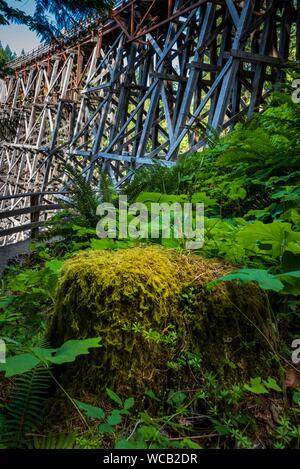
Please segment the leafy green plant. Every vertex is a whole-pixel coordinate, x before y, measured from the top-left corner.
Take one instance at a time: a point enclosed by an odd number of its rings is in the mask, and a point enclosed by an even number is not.
[[[100,202],[100,200],[95,191],[84,175],[76,168],[70,164],[66,164],[65,169],[68,178],[65,184],[65,189],[67,196],[59,200],[60,203],[63,209],[66,210],[69,217],[69,221],[72,220],[72,223],[83,227],[92,228],[96,226],[98,220],[96,215],[97,207]]]
[[[5,412],[0,426],[1,440],[2,445],[6,447],[18,448],[26,445],[25,438],[27,433],[34,430],[40,422],[42,418],[45,404],[49,393],[50,375],[44,367],[37,366],[29,372],[25,372],[17,378],[14,384],[14,390],[10,397],[10,401],[4,410]]]
[[[263,380],[259,377],[258,377],[251,379],[251,380],[250,384],[246,384],[244,385],[244,389],[249,392],[256,394],[267,394],[272,390],[278,392],[282,392],[281,388],[277,383],[274,378],[269,377],[267,380]]]
[[[279,449],[283,449],[287,447],[290,447],[293,441],[295,442],[295,447],[299,449],[300,443],[300,426],[293,425],[290,420],[287,416],[280,417],[279,423],[276,429],[276,437],[277,441],[274,446]]]
[[[7,274],[0,292],[0,333],[2,337],[8,336],[17,341],[31,345],[37,332],[42,336],[44,332],[45,322],[49,311],[53,308],[58,280],[59,272],[63,264],[61,260],[53,259],[47,261],[42,269],[10,269]]]
[[[113,410],[107,414],[102,408],[96,407],[82,402],[77,400],[75,402],[79,409],[83,411],[86,415],[88,417],[93,419],[102,421],[102,423],[98,425],[98,430],[100,433],[111,434],[115,432],[115,427],[121,424],[123,416],[129,415],[132,408],[135,403],[134,398],[128,398],[123,402],[121,398],[113,391],[107,387],[106,392],[108,396],[114,403],[118,405],[118,408]]]
[[[12,357],[8,357],[5,363],[0,363],[0,371],[5,372],[5,378],[17,376],[15,384],[14,390],[10,397],[10,402],[5,409],[0,421],[1,425],[1,438],[0,443],[5,447],[19,447],[26,446],[26,434],[36,428],[42,417],[45,403],[48,396],[48,391],[51,378],[58,384],[59,384],[50,370],[50,365],[54,364],[57,365],[73,362],[77,356],[89,353],[89,348],[100,347],[100,338],[95,339],[77,340],[71,340],[66,342],[60,347],[55,349],[51,349],[43,347],[35,347],[25,353],[21,353]],[[51,436],[43,444],[40,440],[40,445],[46,444],[46,447],[56,445],[61,446],[71,444],[71,438],[64,439],[62,436],[56,442],[55,437]],[[33,444],[38,445],[39,440],[35,440]]]
[[[71,447],[86,448],[113,447],[126,449],[185,448],[211,447],[216,448],[251,448],[256,447],[299,448],[299,390],[283,394],[280,384],[273,378],[254,370],[254,378],[244,383],[223,382],[222,373],[214,374],[205,372],[205,357],[201,350],[189,350],[179,347],[183,338],[170,324],[162,331],[141,325],[140,318],[125,324],[122,330],[138,341],[140,334],[153,349],[161,344],[178,349],[177,354],[166,365],[170,373],[182,375],[188,370],[194,378],[188,387],[178,390],[174,385],[163,392],[158,389],[146,391],[142,399],[130,398],[124,399],[111,390],[107,390],[108,401],[100,407],[74,399],[56,382],[82,420],[84,429],[77,436],[72,432],[74,416],[61,418],[60,424],[66,427],[61,434],[51,427],[41,432],[46,436],[32,435],[39,428],[49,390],[49,380],[57,379],[51,367],[75,360],[76,356],[89,351],[87,344],[67,343],[57,349],[47,349],[37,345],[45,330],[47,318],[53,313],[57,281],[62,262],[78,250],[89,249],[96,251],[121,249],[134,246],[136,242],[126,240],[96,239],[96,205],[103,201],[116,202],[116,194],[106,176],[101,178],[99,188],[93,187],[71,167],[65,195],[61,199],[62,211],[51,220],[53,227],[47,240],[35,242],[25,268],[18,266],[10,267],[2,281],[0,296],[0,333],[6,342],[9,353],[20,353],[9,357],[6,366],[1,370],[14,379],[4,381],[0,443],[1,447],[65,448]],[[238,270],[211,283],[211,287],[222,281],[255,282],[264,290],[274,311],[272,320],[278,324],[285,349],[278,351],[290,359],[290,338],[299,337],[300,297],[300,154],[299,149],[300,115],[299,107],[292,104],[289,96],[275,94],[270,99],[268,109],[245,124],[238,124],[234,131],[222,138],[213,132],[208,147],[196,154],[185,156],[172,168],[157,166],[139,169],[124,189],[130,202],[158,203],[205,203],[205,245],[197,254],[207,257],[216,257],[236,264]],[[180,299],[184,313],[192,314],[192,305],[198,298],[192,288],[183,289]],[[243,374],[242,362],[233,362],[226,354],[226,343],[224,356],[219,357],[222,367],[237,368]],[[157,239],[165,247],[184,247],[175,239],[167,240]],[[269,426],[269,410],[277,401],[280,405],[273,422]],[[95,403],[100,396],[88,395],[87,401]],[[247,343],[247,350],[252,351],[255,344]],[[236,340],[234,331],[226,341]],[[271,369],[266,359],[265,370]],[[205,295],[212,294],[205,287]],[[56,233],[60,238],[50,239]]]
[[[168,367],[174,370],[179,371],[186,366],[188,366],[192,368],[195,372],[199,371],[201,369],[201,365],[202,359],[199,353],[198,354],[191,352],[182,352],[176,361],[174,360],[167,363]]]
[[[282,282],[275,276],[270,274],[266,270],[258,269],[241,269],[234,273],[225,276],[210,283],[211,288],[212,287],[223,281],[229,281],[238,280],[242,283],[245,283],[253,281],[258,283],[261,288],[265,290],[271,290],[277,292],[283,290],[284,286]]]
[[[220,282],[237,280],[243,283],[252,282],[257,282],[262,289],[277,292],[296,295],[300,294],[300,271],[280,273],[276,275],[270,274],[267,270],[259,269],[241,269],[233,273],[220,278],[213,281],[209,284],[211,288],[220,283]]]
[[[101,347],[100,342],[101,338],[91,338],[93,339],[75,340],[70,340],[66,342],[60,347],[55,349],[53,348],[49,348],[35,347],[28,351],[27,352],[18,354],[12,357],[8,357],[5,363],[0,363],[0,372],[4,371],[6,377],[10,377],[23,374],[42,364],[46,368],[51,364],[62,364],[72,362],[80,355],[84,355],[89,353],[89,348]]]
[[[30,292],[37,293],[41,295],[45,296],[45,298],[50,298],[54,303],[56,287],[58,279],[59,272],[63,265],[63,261],[55,259],[51,259],[53,260],[46,262],[44,269],[40,270],[30,269],[32,270],[25,270],[19,274],[10,281],[9,286],[11,292],[16,293],[26,293]]]
[[[251,440],[245,435],[243,431],[236,427],[237,423],[234,419],[225,419],[224,421],[220,422],[216,420],[213,420],[215,430],[218,432],[220,436],[230,436],[235,442],[237,449],[249,449],[253,448],[253,444]]]
[[[132,324],[125,324],[122,329],[127,332],[131,331],[137,334],[140,333],[145,340],[159,344],[160,343],[166,344],[172,346],[170,347],[175,347],[178,340],[178,333],[174,330],[176,326],[169,324],[167,329],[162,333],[159,332],[152,329],[147,329],[140,323],[137,322]]]

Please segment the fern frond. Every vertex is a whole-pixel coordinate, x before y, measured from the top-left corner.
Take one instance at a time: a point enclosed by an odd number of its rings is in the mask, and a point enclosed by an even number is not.
[[[50,345],[50,343],[43,337],[38,341],[37,346],[38,347],[45,349],[51,348]]]
[[[5,440],[6,424],[6,419],[4,415],[2,414],[0,414],[0,449],[6,449],[7,447],[7,441]]]
[[[99,203],[99,200],[94,189],[78,169],[69,164],[65,164],[65,171],[68,176],[68,181],[65,185],[66,192],[68,193],[68,197],[61,201],[62,207],[67,210],[80,226],[92,227],[93,228],[97,225],[98,219],[96,215],[96,211]]]
[[[99,184],[101,202],[106,203],[112,203],[113,201],[114,196],[116,196],[116,190],[112,183],[110,178],[107,173],[102,172],[100,176],[100,186]]]
[[[36,449],[71,449],[75,446],[76,433],[66,434],[60,434],[50,433],[45,437],[33,437],[33,448]]]
[[[25,437],[27,433],[35,429],[41,420],[46,399],[47,400],[50,381],[50,376],[47,370],[42,367],[37,367],[30,372],[20,376],[16,379],[15,388],[11,396],[11,400],[7,408],[7,414],[5,417],[5,428],[2,437],[3,442],[7,447],[18,448],[23,447],[25,443]]]

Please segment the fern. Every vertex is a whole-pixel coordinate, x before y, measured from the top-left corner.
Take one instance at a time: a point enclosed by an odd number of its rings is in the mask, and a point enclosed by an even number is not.
[[[96,213],[97,207],[99,203],[99,200],[94,190],[91,185],[77,169],[70,165],[66,165],[66,171],[71,183],[67,185],[67,187],[70,197],[70,201],[66,203],[75,210],[79,216],[78,218],[80,226],[91,227],[95,227],[98,220]]]
[[[51,433],[44,437],[40,437],[34,436],[33,439],[33,443],[32,445],[34,449],[71,449],[75,446],[76,433],[66,434],[68,435],[62,433],[60,434]]]
[[[82,227],[95,230],[99,219],[96,213],[98,206],[102,198],[98,196],[95,188],[87,181],[82,173],[76,168],[69,164],[65,164],[65,172],[68,177],[67,182],[64,183],[64,187],[65,195],[57,197],[57,202],[62,209],[44,224],[47,228],[40,239],[44,241],[52,240],[56,237],[60,237],[63,240],[71,240],[78,241],[78,237],[73,227]],[[85,241],[91,239],[91,233],[80,239]],[[56,240],[57,244],[61,244]]]
[[[7,441],[5,437],[6,425],[6,419],[4,415],[2,414],[0,414],[0,450],[2,449],[6,449],[7,447]]]
[[[110,178],[107,173],[102,172],[100,176],[100,194],[101,202],[112,203],[114,198],[115,195],[116,197],[116,191],[112,183]]]
[[[95,190],[78,169],[69,164],[66,164],[65,171],[68,177],[68,180],[65,184],[65,190],[68,196],[58,200],[59,203],[65,212],[63,215],[67,217],[69,222],[74,223],[81,226],[94,228],[98,221],[96,214],[97,207],[100,202]]]
[[[14,448],[20,448],[26,446],[26,434],[35,429],[41,420],[46,400],[47,400],[50,380],[50,376],[48,370],[43,367],[36,367],[30,372],[22,375],[17,378],[15,382],[15,387],[11,397],[10,402],[7,407],[7,412],[1,426],[3,430],[2,435],[2,444],[7,447]]]
[[[128,197],[130,203],[136,200],[141,193],[186,194],[190,196],[201,192],[216,202],[206,214],[217,217],[229,218],[245,216],[250,210],[265,210],[264,221],[270,222],[291,209],[298,209],[300,201],[299,183],[300,155],[299,135],[300,129],[300,107],[293,104],[289,96],[278,94],[272,97],[275,106],[269,107],[262,113],[257,114],[247,123],[239,123],[232,132],[219,139],[217,133],[209,130],[208,135],[207,147],[202,151],[179,159],[175,166],[171,168],[155,167],[140,169],[122,190]],[[251,212],[251,218],[255,217],[255,213]]]

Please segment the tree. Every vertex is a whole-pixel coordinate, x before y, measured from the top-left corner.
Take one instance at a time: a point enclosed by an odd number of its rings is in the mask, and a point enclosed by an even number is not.
[[[22,11],[8,6],[7,2],[3,0],[0,0],[0,25],[6,25],[10,23],[10,22],[23,23],[30,21],[31,18],[23,12]]]
[[[33,16],[29,16],[20,10],[9,6],[6,0],[0,0],[0,25],[6,25],[12,22],[26,25],[33,30],[45,41],[52,39],[56,36],[61,35],[61,30],[65,28],[67,29],[75,25],[86,17],[96,14],[103,14],[111,8],[114,2],[113,0],[35,0],[36,7]],[[50,21],[48,14],[55,20]]]
[[[9,61],[10,61],[16,58],[16,53],[11,50],[9,46],[10,45],[7,45],[4,51],[8,62]]]
[[[8,70],[6,69],[6,65],[9,61],[13,60],[17,57],[16,53],[12,51],[8,44],[4,49],[0,40],[0,79],[2,75],[3,74],[8,73]]]

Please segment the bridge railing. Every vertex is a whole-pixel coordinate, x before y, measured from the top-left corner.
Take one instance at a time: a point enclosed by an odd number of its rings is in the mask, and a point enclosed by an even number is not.
[[[12,224],[14,218],[25,215],[29,216],[25,223],[9,227],[4,229],[0,229],[0,245],[4,245],[16,242],[16,239],[8,239],[14,235],[23,234],[22,239],[36,239],[39,233],[39,229],[44,225],[46,220],[41,220],[41,213],[54,213],[60,209],[60,205],[52,202],[42,202],[43,198],[48,196],[61,195],[61,193],[55,192],[28,192],[30,193],[25,193],[6,196],[1,196],[0,201],[9,202],[15,199],[28,199],[27,206],[12,209],[6,208],[0,211],[0,221],[6,220],[5,226],[10,219]]]

